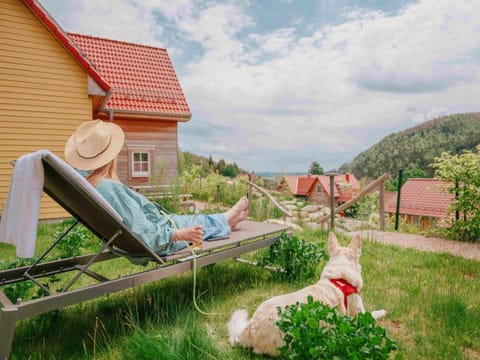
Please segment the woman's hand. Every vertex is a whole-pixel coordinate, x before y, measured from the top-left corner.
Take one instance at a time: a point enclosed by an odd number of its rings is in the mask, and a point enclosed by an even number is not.
[[[175,230],[174,235],[174,241],[190,241],[194,243],[194,244],[201,245],[203,237],[203,226],[201,225],[197,225],[192,227],[180,229]]]

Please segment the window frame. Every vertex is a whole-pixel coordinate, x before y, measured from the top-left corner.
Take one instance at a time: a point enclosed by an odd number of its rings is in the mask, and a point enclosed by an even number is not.
[[[154,153],[155,145],[145,145],[133,144],[127,145],[128,153],[128,172],[131,179],[145,178],[149,178],[152,174],[152,170],[154,166]],[[135,170],[135,164],[141,164],[139,165],[147,164],[147,170]],[[135,157],[136,154],[140,154],[140,160],[136,161]],[[145,161],[142,159],[142,155],[146,155],[147,159]]]

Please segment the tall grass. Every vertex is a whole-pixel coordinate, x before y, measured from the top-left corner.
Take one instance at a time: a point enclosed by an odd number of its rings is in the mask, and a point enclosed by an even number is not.
[[[295,290],[315,282],[317,277],[298,283],[282,282],[268,270],[229,260],[199,270],[197,276],[197,302],[202,310],[212,315],[204,315],[195,310],[193,303],[193,281],[191,273],[182,274],[134,289],[121,292],[19,322],[16,330],[12,359],[209,359],[265,359],[249,350],[229,346],[227,338],[226,324],[233,310],[244,307],[251,313],[264,300],[274,295]],[[361,260],[365,285],[361,292],[367,310],[386,309],[389,315],[379,323],[399,345],[399,350],[391,356],[396,359],[480,359],[480,262],[460,258],[449,255],[428,253],[365,241]],[[310,241],[325,242],[327,234],[320,231],[305,231],[297,235]],[[12,259],[12,247],[3,247],[2,258]],[[348,244],[349,238],[338,236],[342,244]],[[325,263],[321,262],[318,267],[318,274]],[[126,262],[116,266],[129,267]]]

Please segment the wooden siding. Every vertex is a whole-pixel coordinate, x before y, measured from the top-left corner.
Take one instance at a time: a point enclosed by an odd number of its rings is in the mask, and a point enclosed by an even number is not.
[[[9,161],[27,153],[46,148],[63,158],[63,149],[68,138],[79,124],[92,118],[92,105],[88,93],[87,73],[20,0],[1,0],[0,5],[0,37],[1,41],[0,54],[0,209],[3,209],[5,198],[9,187],[12,170]],[[42,201],[40,219],[60,218],[68,215],[57,205],[44,194]]]
[[[153,146],[153,157],[154,163],[152,167],[153,171],[157,172],[157,176],[153,179],[152,183],[156,185],[168,185],[173,178],[177,177],[178,173],[178,159],[177,122],[162,121],[134,120],[122,119],[124,120],[115,120],[115,123],[122,127],[125,133],[125,145],[118,157],[118,169],[120,180],[129,186],[150,185],[150,180],[147,178],[133,178],[129,175],[131,170],[128,165],[128,146]]]
[[[317,186],[321,186],[318,182],[313,188],[311,193],[309,196],[309,201],[313,203],[323,204],[321,205],[329,206],[330,202],[330,198],[327,194],[323,189],[323,187],[321,193],[317,192]]]

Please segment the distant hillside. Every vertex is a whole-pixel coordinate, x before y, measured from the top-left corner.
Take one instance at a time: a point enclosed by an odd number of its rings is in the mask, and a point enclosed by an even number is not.
[[[206,176],[210,173],[215,173],[233,178],[238,175],[248,173],[246,170],[239,168],[236,163],[226,163],[222,158],[218,161],[213,161],[211,155],[209,158],[199,155],[194,154],[188,151],[183,151],[179,148],[178,154],[178,158],[179,174],[181,174],[185,171],[189,171],[193,166],[200,166],[200,176]]]
[[[424,172],[427,177],[433,176],[433,171],[429,166],[435,157],[439,156],[442,152],[460,153],[464,150],[473,150],[480,142],[480,113],[467,113],[447,116],[432,120],[400,132],[389,135],[373,146],[356,156],[350,163],[344,164],[339,168],[341,172],[351,172],[359,178],[367,177],[375,178],[384,173],[397,174],[399,169],[414,172]]]

